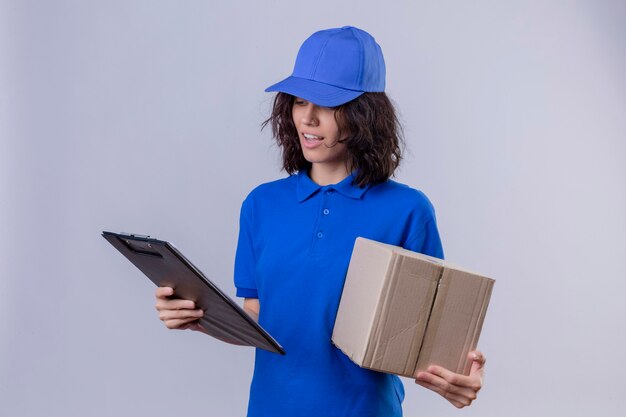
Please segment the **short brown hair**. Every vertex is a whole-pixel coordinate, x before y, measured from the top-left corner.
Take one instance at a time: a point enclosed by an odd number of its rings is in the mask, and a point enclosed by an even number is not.
[[[356,174],[354,181],[359,187],[384,182],[392,176],[400,163],[404,146],[403,132],[392,103],[384,92],[365,93],[353,100],[335,108],[335,119],[341,131],[349,132],[348,137],[342,141],[346,146],[348,158],[347,163]],[[290,174],[303,170],[309,170],[312,164],[304,158],[297,132],[292,116],[292,109],[295,97],[285,93],[277,93],[274,100],[272,113],[268,119],[263,122],[262,128],[271,123],[272,133],[282,151],[283,169]]]

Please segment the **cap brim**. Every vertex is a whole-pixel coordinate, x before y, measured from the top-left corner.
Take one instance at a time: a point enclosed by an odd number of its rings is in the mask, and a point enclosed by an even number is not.
[[[281,92],[293,95],[304,99],[320,106],[327,107],[335,107],[346,103],[354,99],[363,94],[363,91],[348,90],[327,84],[307,79],[291,76],[265,89],[266,92]]]

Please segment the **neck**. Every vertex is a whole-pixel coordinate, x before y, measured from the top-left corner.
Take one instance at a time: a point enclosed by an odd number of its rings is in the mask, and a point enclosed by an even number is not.
[[[310,178],[316,183],[323,186],[333,184],[337,184],[350,175],[348,168],[345,163],[330,166],[326,164],[313,163],[309,173]]]

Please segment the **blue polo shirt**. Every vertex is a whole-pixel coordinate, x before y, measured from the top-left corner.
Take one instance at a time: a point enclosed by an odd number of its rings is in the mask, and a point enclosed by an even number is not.
[[[331,337],[342,289],[355,239],[359,236],[395,245],[441,258],[443,254],[432,205],[423,193],[391,180],[377,185],[360,188],[352,184],[353,175],[334,185],[320,186],[312,181],[305,172],[262,185],[253,190],[242,204],[239,237],[235,263],[235,282],[238,297],[259,298],[261,308],[259,322],[286,349],[284,356],[257,349],[247,417],[367,417],[400,416],[404,390],[398,376],[360,368],[331,343]]]

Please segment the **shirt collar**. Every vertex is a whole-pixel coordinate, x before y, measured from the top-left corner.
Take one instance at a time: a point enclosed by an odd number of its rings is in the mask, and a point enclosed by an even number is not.
[[[355,173],[351,174],[339,183],[330,185],[322,186],[311,180],[306,171],[299,171],[297,175],[297,194],[298,202],[303,202],[320,190],[334,190],[350,198],[356,199],[360,199],[370,186],[368,185],[361,187],[353,183],[355,177]]]

